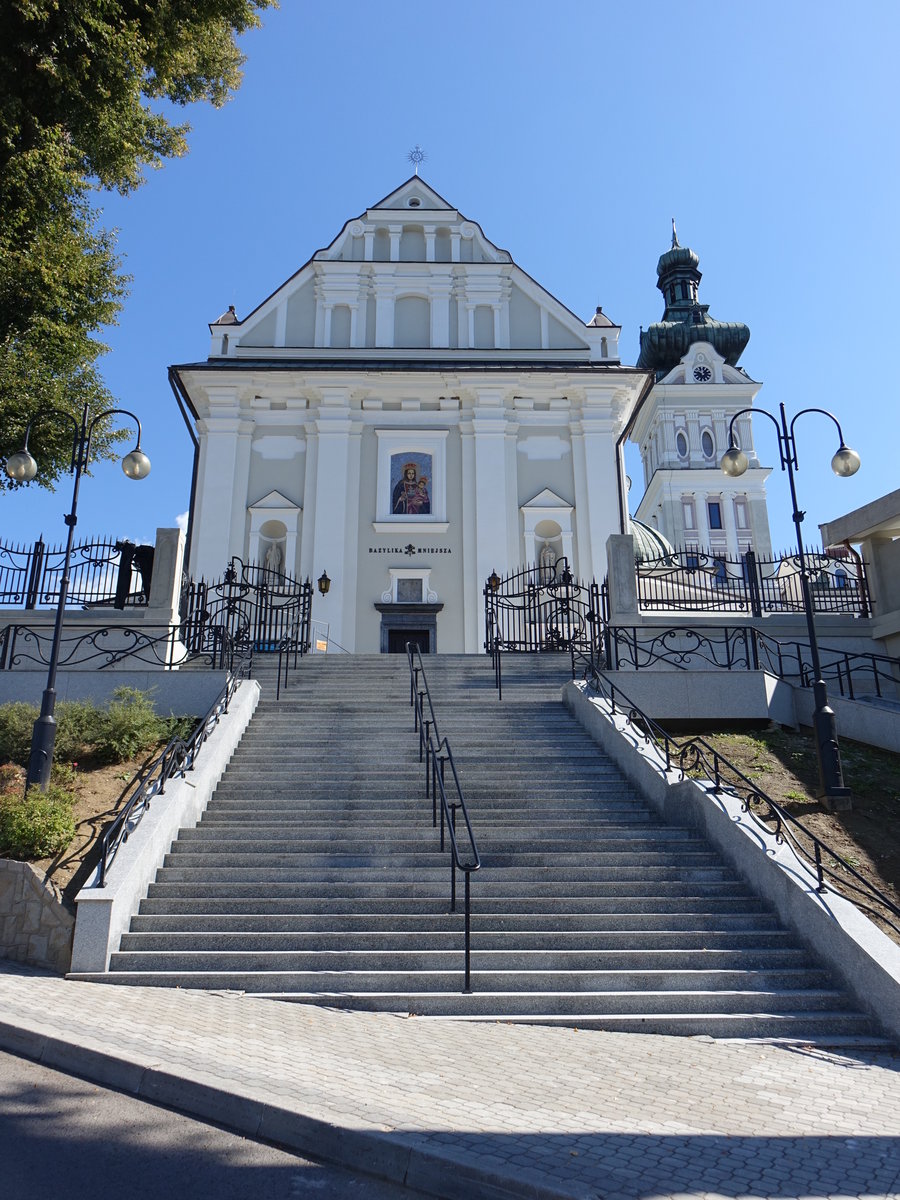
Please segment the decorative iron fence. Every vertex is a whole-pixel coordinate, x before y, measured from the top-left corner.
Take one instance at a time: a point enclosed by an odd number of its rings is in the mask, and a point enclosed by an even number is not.
[[[109,539],[74,545],[71,558],[67,604],[88,607],[111,606],[118,608],[147,605],[149,597],[153,565],[154,547],[135,544],[129,541]],[[39,538],[32,546],[0,544],[0,606],[24,608],[30,610],[57,605],[59,599],[65,558],[65,546],[49,547]]]
[[[751,549],[737,559],[711,551],[685,549],[657,559],[642,561],[636,565],[638,606],[643,611],[689,611],[746,613],[752,617],[767,613],[803,612],[799,558],[797,554],[774,558],[760,558]],[[805,553],[814,611],[864,617],[871,615],[871,603],[864,561],[856,554],[843,557],[810,548]]]
[[[214,583],[186,581],[183,588],[181,608],[183,641],[190,653],[210,653],[224,636],[237,653],[267,652],[305,654],[310,648],[310,623],[312,587],[308,579],[303,583],[267,567],[244,563],[233,557],[221,580]]]
[[[603,612],[600,589],[595,580],[587,584],[575,580],[563,556],[552,566],[541,566],[523,569],[501,578],[494,575],[485,583],[486,649],[491,654],[497,647],[505,651],[528,652],[567,651],[573,646],[587,650],[598,642]]]
[[[594,668],[612,670],[764,670],[797,686],[812,687],[814,680],[810,648],[807,642],[776,639],[750,626],[680,626],[661,629],[645,626],[605,626],[603,630],[602,655],[588,656]],[[900,700],[900,659],[874,653],[851,651],[819,645],[821,677],[844,698],[853,699],[873,695],[891,700]]]

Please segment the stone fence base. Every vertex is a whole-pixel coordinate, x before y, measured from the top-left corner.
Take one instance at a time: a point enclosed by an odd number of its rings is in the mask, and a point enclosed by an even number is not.
[[[30,864],[0,858],[0,957],[63,974],[69,970],[75,917],[64,905],[59,890]]]

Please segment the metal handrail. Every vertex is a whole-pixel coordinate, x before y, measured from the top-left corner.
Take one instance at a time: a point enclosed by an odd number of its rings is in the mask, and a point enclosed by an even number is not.
[[[231,699],[247,673],[248,663],[244,661],[239,672],[229,671],[225,684],[205,715],[201,718],[188,740],[176,736],[171,739],[158,756],[129,783],[120,795],[117,806],[124,802],[124,806],[99,840],[100,854],[97,886],[105,887],[109,870],[120,847],[129,837],[149,809],[153,798],[164,793],[166,783],[176,775],[184,778],[185,772],[193,769],[198,754],[223,715],[227,713]]]
[[[462,871],[464,879],[464,994],[471,993],[471,874],[481,868],[481,863],[474,834],[468,813],[451,747],[446,737],[441,738],[419,646],[407,641],[406,650],[410,676],[410,706],[414,708],[414,729],[419,735],[419,761],[425,763],[426,798],[432,798],[432,827],[437,827],[440,810],[440,850],[445,851],[445,830],[450,846],[450,912],[456,912],[456,871]],[[457,815],[461,811],[469,847],[469,857],[466,862],[462,858],[457,837]],[[450,766],[456,798],[448,801],[445,769],[448,762]]]
[[[900,935],[900,906],[862,877],[850,863],[754,783],[737,767],[702,737],[694,737],[681,741],[673,737],[643,711],[600,669],[587,656],[579,655],[579,661],[584,669],[584,678],[590,688],[609,701],[613,715],[619,710],[647,745],[652,744],[663,754],[667,771],[678,770],[682,780],[690,773],[692,777],[703,767],[711,777],[711,790],[716,793],[727,791],[741,800],[741,809],[780,844],[787,842],[797,855],[815,870],[818,892],[822,894],[829,887],[866,913],[876,916]]]

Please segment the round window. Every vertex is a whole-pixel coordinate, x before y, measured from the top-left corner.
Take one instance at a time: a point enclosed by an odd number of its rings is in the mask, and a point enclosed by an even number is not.
[[[408,201],[408,207],[413,208],[420,207],[421,203],[420,199],[416,197],[411,197]]]
[[[701,436],[701,446],[703,454],[707,458],[713,458],[715,449],[713,438],[710,431],[704,430]]]
[[[686,436],[684,432],[679,430],[676,435],[676,447],[679,457],[686,458],[688,454],[688,444]]]

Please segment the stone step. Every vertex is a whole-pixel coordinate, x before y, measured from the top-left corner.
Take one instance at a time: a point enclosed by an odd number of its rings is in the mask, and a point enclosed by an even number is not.
[[[671,871],[666,878],[649,880],[645,877],[598,880],[592,876],[585,880],[536,881],[530,871],[520,880],[507,878],[491,881],[477,877],[473,887],[473,911],[480,911],[490,904],[533,905],[538,902],[548,911],[577,906],[579,912],[591,900],[620,904],[632,899],[649,901],[655,905],[683,897],[730,897],[741,907],[756,901],[745,885],[720,869],[716,878],[685,879]],[[149,886],[148,897],[255,897],[262,901],[321,899],[331,902],[344,898],[351,902],[369,905],[373,899],[432,899],[445,904],[447,897],[448,872],[442,871],[433,879],[398,880],[392,877],[347,880],[343,871],[308,882],[280,877],[272,880],[226,880],[214,873],[209,880],[199,881],[189,871],[184,879],[176,879],[168,872]]]
[[[235,911],[213,916],[214,911],[176,910],[169,912],[146,907],[157,902],[145,901],[131,923],[132,933],[171,933],[218,934],[247,933],[312,935],[325,933],[336,936],[389,932],[399,935],[450,931],[458,937],[461,913],[423,913],[420,906],[406,914],[393,911],[360,913],[324,911],[319,913],[270,914]],[[573,938],[584,934],[601,939],[614,936],[622,938],[650,937],[652,931],[668,937],[683,933],[699,939],[729,935],[736,931],[742,936],[758,937],[773,933],[785,936],[772,913],[724,913],[716,912],[587,914],[564,912],[564,932],[560,934],[560,916],[546,913],[513,915],[500,911],[490,914],[477,912],[475,933],[481,946],[486,935],[532,936],[554,931],[557,937]]]
[[[664,1010],[663,1000],[674,1012],[733,1011],[834,1011],[846,1006],[844,994],[827,987],[807,987],[807,972],[761,972],[734,970],[691,972],[561,972],[554,974],[474,969],[471,978],[472,991],[482,1008],[527,1012],[542,998],[539,1011],[544,1010],[555,995],[558,1007],[630,1014]],[[130,973],[114,969],[100,979],[112,982],[132,982],[142,985],[268,993],[305,992],[318,996],[317,1002],[337,1007],[336,997],[344,996],[343,1006],[354,1007],[353,998],[362,995],[390,997],[389,1011],[426,1012],[425,994],[455,998],[452,1005],[465,1011],[473,1002],[463,995],[462,955],[454,970],[423,972],[411,979],[403,972],[329,972],[249,970],[153,968],[148,960]],[[396,1002],[404,996],[406,1004]]]
[[[535,979],[550,976],[563,987],[599,986],[603,979],[613,977],[616,987],[640,987],[640,980],[652,981],[662,976],[678,976],[682,986],[707,986],[700,981],[707,975],[731,972],[800,971],[806,977],[810,972],[808,955],[801,949],[789,946],[770,948],[675,950],[658,949],[574,950],[472,950],[472,965],[482,973],[498,975],[497,986],[503,986],[499,976],[515,974],[518,985],[532,988]],[[186,950],[114,952],[110,970],[208,971],[321,973],[387,979],[398,974],[422,976],[458,971],[462,960],[462,933],[453,949],[280,951],[276,950],[195,951]]]
[[[431,928],[402,931],[397,929],[381,930],[369,926],[353,931],[319,931],[265,932],[254,929],[242,932],[218,932],[177,929],[147,932],[132,925],[132,931],[122,936],[120,952],[208,953],[333,952],[420,954],[459,950],[461,932],[460,921],[445,918],[444,929]],[[480,958],[488,951],[547,953],[557,955],[572,951],[591,956],[614,951],[688,951],[694,953],[709,950],[743,951],[750,949],[795,949],[790,935],[782,930],[749,931],[739,930],[601,930],[574,931],[556,927],[540,931],[484,929],[481,922],[473,933],[473,945]]]

